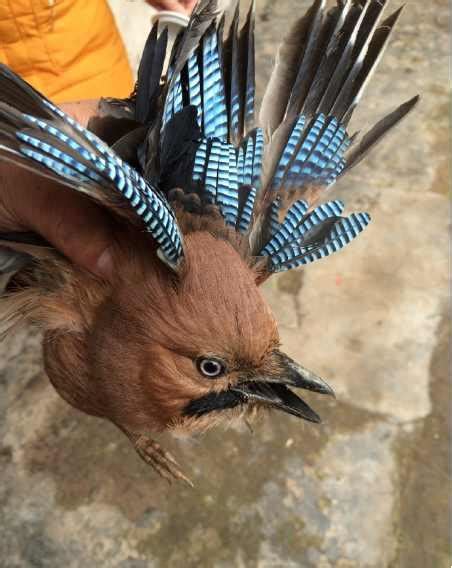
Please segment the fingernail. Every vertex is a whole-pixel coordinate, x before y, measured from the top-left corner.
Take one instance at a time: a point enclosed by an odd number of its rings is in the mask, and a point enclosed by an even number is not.
[[[113,263],[112,246],[108,246],[99,256],[96,264],[96,272],[102,276],[109,276],[113,271]]]

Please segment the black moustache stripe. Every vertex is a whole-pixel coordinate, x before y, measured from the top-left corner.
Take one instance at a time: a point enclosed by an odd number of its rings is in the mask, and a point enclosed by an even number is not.
[[[217,392],[212,392],[198,399],[191,401],[185,408],[183,412],[184,416],[192,416],[199,417],[212,411],[217,410],[223,410],[233,408],[246,402],[246,398],[243,394],[229,390]]]

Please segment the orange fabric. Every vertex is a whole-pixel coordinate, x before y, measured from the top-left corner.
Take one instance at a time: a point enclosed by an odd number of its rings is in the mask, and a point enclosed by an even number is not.
[[[63,102],[105,96],[124,97],[129,95],[133,86],[132,75],[125,50],[110,9],[106,0],[2,0],[0,4],[0,61],[9,66],[37,89],[56,102]]]

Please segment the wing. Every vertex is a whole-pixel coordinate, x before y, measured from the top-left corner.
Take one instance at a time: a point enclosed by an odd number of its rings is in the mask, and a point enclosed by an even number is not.
[[[418,96],[403,104],[384,118],[360,140],[357,135],[350,136],[346,129],[368,82],[385,49],[402,9],[398,10],[384,20],[380,20],[387,1],[367,0],[347,0],[328,10],[325,1],[317,0],[305,16],[297,21],[280,47],[274,69],[264,95],[259,117],[268,141],[265,148],[260,190],[254,213],[254,221],[250,240],[253,253],[271,254],[266,244],[275,236],[275,232],[290,226],[294,204],[303,199],[309,208],[322,199],[327,189],[341,176],[365,157],[368,151],[373,147],[412,110],[418,101]],[[316,258],[332,248],[328,244],[332,239],[335,251],[346,244],[367,225],[370,219],[366,213],[340,221],[347,237],[340,240],[336,232],[326,233]],[[312,261],[313,256],[294,249],[286,238],[287,253],[291,258],[283,261],[283,256],[272,257],[270,271],[278,270]]]
[[[386,116],[361,139],[347,132],[347,126],[370,78],[386,47],[402,9],[382,20],[386,0],[340,0],[335,7],[328,8],[325,0],[316,0],[306,14],[296,21],[279,49],[275,65],[257,119],[254,110],[254,4],[241,19],[239,8],[217,20],[211,13],[202,33],[190,43],[190,50],[181,62],[176,57],[170,62],[168,87],[163,98],[159,136],[160,160],[159,181],[162,191],[169,192],[177,186],[187,194],[196,193],[201,202],[217,205],[226,223],[249,241],[247,255],[267,258],[267,269],[269,273],[305,264],[342,248],[366,227],[371,219],[366,213],[357,213],[344,218],[331,203],[312,210],[339,177],[356,164],[396,125],[411,111],[417,102],[417,96]],[[316,239],[302,228],[318,217]],[[274,249],[274,238],[280,239],[281,249]],[[323,220],[322,215],[335,209],[334,221],[329,212]],[[180,44],[188,44],[183,35]]]
[[[54,179],[76,191],[84,193],[115,215],[122,217],[126,222],[141,226],[149,232],[160,247],[160,255],[170,266],[175,267],[183,256],[182,238],[173,213],[164,196],[151,182],[146,180],[134,169],[126,163],[111,149],[92,133],[83,127],[46,99],[4,65],[0,67],[0,158],[9,160],[40,175]]]

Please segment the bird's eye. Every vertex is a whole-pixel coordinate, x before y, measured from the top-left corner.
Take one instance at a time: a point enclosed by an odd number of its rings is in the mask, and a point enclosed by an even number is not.
[[[221,376],[225,373],[226,369],[224,362],[219,359],[210,357],[211,358],[201,357],[197,359],[197,367],[199,372],[204,376],[208,378],[217,378]]]

